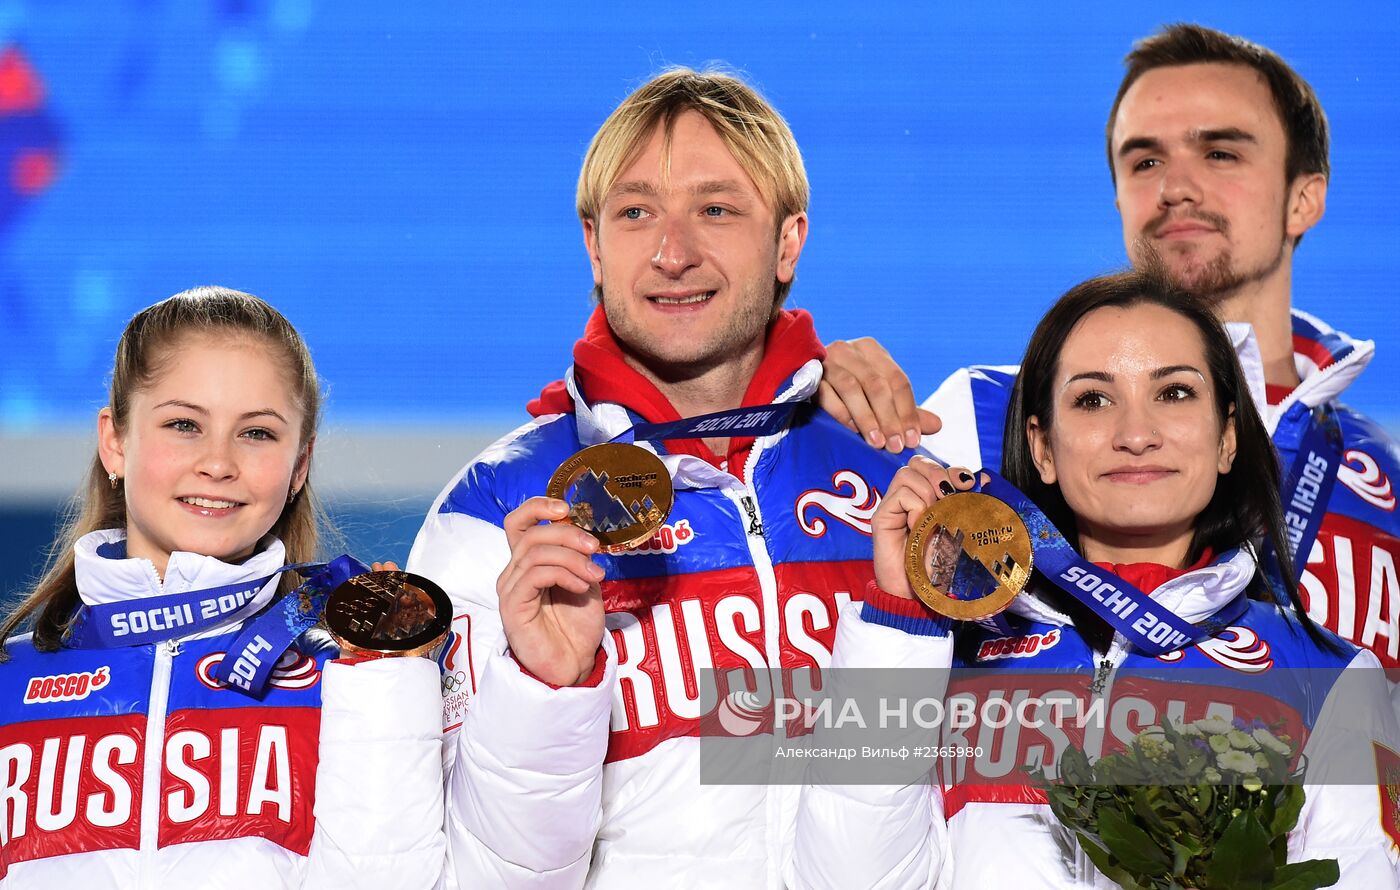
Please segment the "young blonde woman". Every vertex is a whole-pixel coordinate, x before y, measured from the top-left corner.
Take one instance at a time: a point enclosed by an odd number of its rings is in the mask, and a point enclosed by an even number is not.
[[[98,443],[80,513],[62,534],[53,567],[4,623],[6,659],[0,666],[0,887],[147,888],[194,887],[283,888],[434,887],[443,871],[440,706],[436,665],[425,659],[340,660],[329,639],[313,630],[289,640],[285,652],[255,634],[251,651],[272,666],[251,689],[236,689],[222,662],[251,620],[297,603],[280,595],[302,583],[286,566],[317,558],[318,525],[309,471],[321,399],[317,377],[303,340],[281,314],[256,297],[223,288],[197,288],[151,306],[132,318],[118,344],[108,405],[98,415]],[[32,633],[10,637],[28,623]]]

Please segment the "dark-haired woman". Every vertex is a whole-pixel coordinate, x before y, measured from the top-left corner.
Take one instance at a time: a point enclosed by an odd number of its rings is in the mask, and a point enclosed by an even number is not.
[[[873,520],[876,585],[839,622],[832,668],[949,664],[978,669],[983,700],[1037,693],[1035,675],[1052,677],[1049,687],[1077,695],[1079,709],[1101,699],[1109,722],[1094,741],[1086,729],[1083,746],[1093,756],[1165,717],[1193,719],[1221,714],[1215,691],[1170,679],[1198,681],[1206,667],[1224,688],[1269,682],[1308,759],[1307,801],[1289,841],[1289,861],[1336,857],[1343,887],[1397,887],[1396,809],[1377,767],[1400,749],[1400,733],[1377,658],[1317,629],[1299,607],[1279,505],[1278,464],[1226,334],[1205,308],[1154,275],[1134,272],[1089,280],[1064,295],[1038,325],[1027,350],[1006,423],[1003,475],[1042,510],[1083,558],[1139,588],[1188,625],[1228,622],[1228,628],[1158,653],[1125,639],[1097,610],[1036,574],[1001,623],[949,625],[915,600],[903,567],[908,531],[932,502],[976,483],[971,474],[917,457],[895,477]],[[794,864],[798,887],[1110,887],[1020,768],[1053,763],[1070,739],[1037,730],[1038,713],[1024,713],[1000,734],[940,739],[994,747],[965,765],[970,772],[900,787],[814,784],[803,789]],[[1233,716],[1251,720],[1249,695],[1239,693]],[[1281,554],[1277,571],[1265,573],[1261,551]],[[1177,699],[1177,710],[1151,702],[1152,692]]]

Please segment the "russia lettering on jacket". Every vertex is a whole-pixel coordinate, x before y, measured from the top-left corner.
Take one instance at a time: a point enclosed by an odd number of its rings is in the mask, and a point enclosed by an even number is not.
[[[159,808],[159,845],[258,835],[303,855],[310,849],[318,712],[307,708],[241,708],[172,713],[160,757]],[[14,726],[0,754],[0,843],[6,865],[58,855],[138,846],[143,798],[145,714],[85,718],[78,727],[69,720],[37,720]]]
[[[764,629],[758,594],[747,589],[738,576],[750,570],[736,569],[695,578],[681,576],[667,580],[671,590],[666,601],[626,610],[609,611],[606,618],[618,652],[618,681],[615,691],[608,762],[639,756],[666,739],[703,732],[702,693],[696,679],[703,671],[725,672],[743,668],[765,676],[771,668],[764,657]],[[811,671],[829,663],[836,614],[851,598],[852,581],[843,565],[805,564],[801,583],[781,597],[780,651],[785,684],[810,687],[816,680]],[[627,582],[604,582],[605,596],[626,596]],[[810,696],[810,689],[790,688],[783,693],[795,698]]]

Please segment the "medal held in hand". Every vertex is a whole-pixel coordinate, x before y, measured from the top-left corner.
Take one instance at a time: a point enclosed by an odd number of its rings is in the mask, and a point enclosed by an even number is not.
[[[401,571],[373,571],[350,578],[330,592],[324,614],[324,620],[331,635],[346,655],[375,657],[396,656],[414,656],[426,654],[445,637],[451,626],[452,607],[449,598],[435,583],[421,576]]]
[[[1024,521],[1010,505],[995,497],[977,492],[961,492],[936,501],[927,509],[908,538],[906,549],[906,573],[915,594],[933,611],[956,620],[979,620],[1002,612],[1021,591],[1029,579],[1033,558],[1032,545]]]
[[[547,486],[547,496],[569,503],[568,521],[598,538],[601,552],[616,553],[646,542],[663,524],[672,507],[674,495],[669,472],[658,456],[643,448],[625,443],[604,443],[583,449],[564,462],[554,473]]]

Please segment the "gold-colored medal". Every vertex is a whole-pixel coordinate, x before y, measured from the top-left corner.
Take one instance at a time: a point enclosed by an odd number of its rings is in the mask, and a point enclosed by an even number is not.
[[[551,477],[546,492],[549,497],[563,500],[570,505],[568,520],[597,538],[602,552],[616,553],[646,542],[664,523],[673,505],[674,493],[668,469],[655,454],[639,446],[623,443],[604,443],[583,449],[564,462]]]
[[[979,620],[1002,612],[1029,581],[1034,551],[1024,522],[1011,506],[992,496],[976,492],[962,492],[937,500],[926,510],[911,533],[906,546],[906,574],[916,595],[932,610],[958,620]]]
[[[450,600],[437,584],[419,575],[398,571],[374,571],[350,578],[329,593],[324,614],[326,626],[344,654],[375,657],[388,656],[413,656],[426,654],[446,636],[451,627],[452,609]]]

